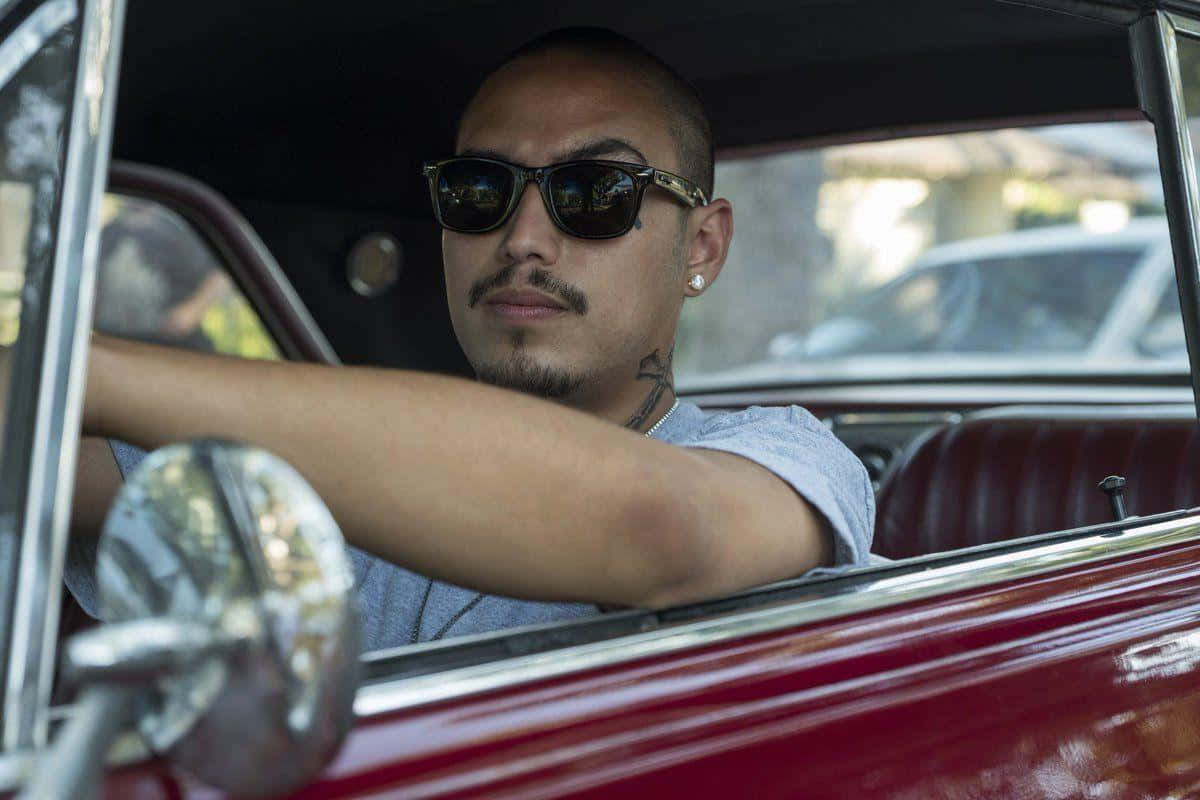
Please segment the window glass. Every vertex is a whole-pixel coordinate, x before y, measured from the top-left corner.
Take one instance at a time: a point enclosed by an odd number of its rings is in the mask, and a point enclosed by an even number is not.
[[[1011,373],[1143,370],[1148,359],[1169,373],[1188,369],[1182,350],[1169,346],[1142,349],[1135,340],[1148,323],[1151,302],[1132,302],[1130,293],[1145,280],[1157,287],[1172,267],[1152,125],[1135,121],[985,131],[856,144],[725,160],[717,165],[716,194],[732,200],[736,231],[723,275],[701,298],[686,302],[675,355],[679,387],[815,381],[852,374],[860,378]]]
[[[234,286],[216,253],[180,215],[153,200],[111,193],[105,196],[96,292],[94,327],[102,332],[133,339],[208,352],[218,352],[252,358],[279,359],[278,349],[248,301]]]

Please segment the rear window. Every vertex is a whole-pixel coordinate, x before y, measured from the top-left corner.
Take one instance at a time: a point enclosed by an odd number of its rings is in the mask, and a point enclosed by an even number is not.
[[[735,235],[724,271],[703,296],[685,303],[676,350],[677,383],[681,389],[919,375],[935,379],[974,374],[1187,371],[1180,326],[1163,319],[1162,297],[1175,289],[1153,130],[1148,122],[1134,121],[995,130],[856,144],[722,160],[717,166],[716,193],[734,203]]]

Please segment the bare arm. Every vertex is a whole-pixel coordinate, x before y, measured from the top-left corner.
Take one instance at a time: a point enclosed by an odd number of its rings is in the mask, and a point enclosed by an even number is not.
[[[527,598],[655,606],[703,598],[794,575],[831,560],[832,546],[826,523],[787,484],[751,461],[724,453],[679,448],[649,440],[606,421],[538,399],[457,379],[403,371],[258,362],[186,353],[96,337],[90,365],[84,433],[113,436],[147,448],[207,434],[256,443],[282,456],[306,476],[325,500],[353,544],[424,574],[491,592]]]

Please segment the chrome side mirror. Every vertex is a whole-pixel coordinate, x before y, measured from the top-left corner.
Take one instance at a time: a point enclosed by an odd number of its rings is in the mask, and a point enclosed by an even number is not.
[[[259,449],[217,440],[168,446],[149,455],[119,493],[103,528],[97,568],[102,626],[74,637],[66,647],[64,677],[82,686],[103,688],[133,702],[136,725],[149,745],[198,778],[234,795],[275,795],[303,785],[330,759],[352,723],[352,703],[358,680],[359,644],[352,571],[340,531],[328,510],[301,476],[281,459]]]

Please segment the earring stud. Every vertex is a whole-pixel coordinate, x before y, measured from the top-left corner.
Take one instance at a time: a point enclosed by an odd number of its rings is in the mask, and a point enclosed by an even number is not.
[[[703,275],[696,274],[689,279],[688,284],[690,288],[696,291],[702,291],[706,285],[706,280]]]

